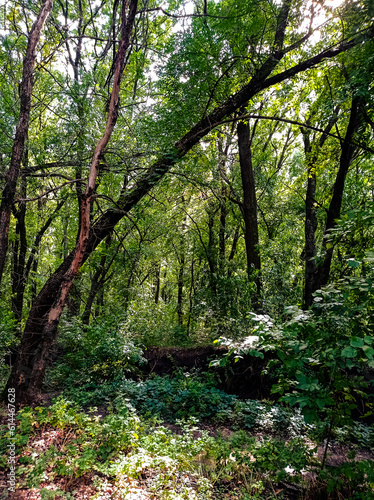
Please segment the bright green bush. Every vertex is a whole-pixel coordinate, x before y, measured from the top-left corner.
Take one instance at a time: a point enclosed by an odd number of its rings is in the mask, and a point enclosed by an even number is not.
[[[229,348],[229,354],[219,364],[225,364],[230,357],[240,357],[244,353],[264,357],[264,351],[271,351],[272,355],[267,368],[272,375],[275,383],[271,392],[280,395],[283,402],[299,407],[305,419],[309,423],[325,419],[331,424],[330,428],[352,423],[352,413],[358,410],[358,401],[365,401],[368,414],[372,411],[371,384],[365,375],[374,371],[374,340],[373,333],[374,317],[372,280],[367,277],[351,277],[339,282],[339,288],[330,285],[316,294],[316,303],[311,311],[302,311],[295,307],[285,308],[290,320],[278,325],[267,315],[252,315],[251,318],[255,325],[250,338],[258,340],[253,347],[246,338],[239,342],[233,342],[227,339],[221,339]]]

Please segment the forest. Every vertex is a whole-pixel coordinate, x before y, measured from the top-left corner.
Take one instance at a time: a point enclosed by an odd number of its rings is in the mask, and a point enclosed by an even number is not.
[[[374,499],[374,2],[367,0],[0,0],[0,499],[162,499],[183,500]]]

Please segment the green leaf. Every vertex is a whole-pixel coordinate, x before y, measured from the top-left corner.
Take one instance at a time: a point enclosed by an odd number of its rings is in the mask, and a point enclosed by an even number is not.
[[[309,378],[304,374],[300,372],[298,372],[295,374],[296,378],[300,384],[309,384],[310,382]]]
[[[296,401],[299,405],[301,409],[307,406],[310,406],[310,399],[306,397],[301,396],[296,399]]]
[[[351,342],[350,340],[350,345],[353,347],[362,348],[364,344],[364,340],[358,337],[352,337]]]
[[[369,346],[365,345],[362,348],[365,353],[365,355],[369,358],[373,358],[374,354],[374,349]]]
[[[348,368],[352,368],[356,365],[355,364],[351,359],[347,359],[346,362],[346,367]]]
[[[258,358],[264,359],[264,354],[262,352],[255,350],[251,350],[250,349],[249,354],[255,357],[260,357]]]
[[[318,420],[318,415],[315,411],[309,410],[307,410],[303,412],[304,416],[304,419],[307,424],[312,423],[317,420]]]
[[[319,408],[322,409],[324,408],[326,403],[324,399],[317,399],[316,402]]]
[[[281,350],[277,349],[277,354],[281,361],[284,361],[285,360],[285,356],[283,352]]]
[[[354,258],[350,258],[349,260],[348,258],[348,266],[353,268],[357,268],[360,267],[360,262],[355,260]]]
[[[341,352],[341,356],[344,357],[348,358],[352,358],[356,357],[357,353],[357,350],[351,347],[345,347]]]

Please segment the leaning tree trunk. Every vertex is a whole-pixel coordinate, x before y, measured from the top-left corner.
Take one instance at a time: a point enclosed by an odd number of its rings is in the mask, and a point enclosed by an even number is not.
[[[6,177],[0,208],[0,283],[3,274],[8,247],[8,239],[10,220],[15,193],[29,127],[31,104],[31,98],[33,87],[33,73],[36,57],[36,48],[39,42],[42,28],[53,6],[53,0],[45,0],[36,20],[35,21],[30,32],[25,57],[23,63],[23,68],[22,81],[20,87],[20,112],[17,127],[13,144],[10,165]]]
[[[17,404],[24,402],[37,401],[40,397],[39,393],[48,363],[50,349],[56,337],[57,327],[75,277],[90,252],[90,236],[92,231],[90,215],[99,167],[100,159],[110,139],[118,117],[120,84],[124,69],[137,7],[137,0],[130,0],[129,7],[125,0],[122,5],[121,26],[121,37],[115,61],[113,84],[106,127],[102,137],[96,146],[92,162],[87,186],[81,201],[81,222],[78,240],[74,251],[68,256],[55,274],[49,279],[33,305],[23,335],[18,360],[12,371],[7,385],[16,389],[17,397]],[[53,303],[51,308],[51,300],[47,298],[46,294],[53,298]]]

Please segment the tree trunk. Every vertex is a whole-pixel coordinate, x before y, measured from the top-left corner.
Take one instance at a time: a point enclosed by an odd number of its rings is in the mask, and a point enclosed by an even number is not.
[[[351,142],[356,132],[362,123],[362,115],[360,111],[360,98],[356,97],[352,101],[350,117],[345,138],[342,144],[339,167],[333,189],[333,195],[328,209],[322,245],[323,256],[321,262],[317,264],[315,260],[316,256],[315,234],[316,226],[315,198],[316,184],[316,176],[315,172],[319,149],[321,149],[338,117],[339,107],[335,109],[334,115],[329,122],[317,145],[311,145],[308,134],[304,133],[304,143],[308,166],[308,180],[306,202],[305,237],[305,280],[304,287],[303,308],[307,309],[313,304],[313,293],[321,287],[328,283],[334,246],[327,248],[326,243],[331,229],[336,225],[335,221],[340,215],[346,175],[353,159],[357,147]]]
[[[312,295],[315,290],[316,259],[315,233],[317,226],[317,222],[315,204],[316,182],[316,166],[315,164],[316,158],[311,158],[312,150],[310,142],[309,135],[304,135],[304,147],[308,165],[307,172],[307,186],[305,208],[306,206],[305,225],[305,247],[304,254],[305,262],[305,279],[303,305],[304,309],[308,309],[311,305],[313,299]]]
[[[13,261],[12,284],[12,310],[19,325],[22,319],[23,299],[24,291],[26,283],[25,267],[27,247],[26,228],[25,220],[26,212],[26,202],[20,202],[18,210],[15,211],[15,217],[17,221],[16,226],[16,238],[13,249]],[[26,180],[24,176],[22,179],[21,192],[22,198],[26,198]]]
[[[103,255],[100,262],[99,267],[94,274],[93,278],[92,276],[90,291],[86,303],[85,309],[82,318],[82,323],[88,325],[89,323],[90,317],[93,304],[99,290],[100,286],[100,279],[102,272],[104,268],[106,257],[107,256]]]
[[[194,262],[195,264],[194,255],[194,250],[193,248],[191,263],[190,279],[189,296],[189,306],[188,315],[187,328],[186,326],[187,331],[187,335],[189,335],[190,331],[191,320],[193,307],[193,303],[194,283],[195,280],[194,275]]]
[[[234,233],[231,249],[230,254],[228,260],[231,261],[233,260],[237,250],[237,246],[239,239],[240,234],[239,231],[239,226],[237,226]]]
[[[256,296],[253,304],[258,308],[258,303],[261,291],[260,273],[261,265],[258,247],[259,242],[257,214],[257,205],[254,174],[253,169],[252,162],[251,143],[249,123],[240,121],[237,126],[238,143],[243,195],[242,211],[245,227],[245,240],[247,264],[247,271],[249,280],[255,282],[256,286]]]
[[[80,277],[75,279],[75,280],[68,296],[66,304],[66,309],[68,317],[72,318],[75,317],[79,317],[81,308],[81,302],[82,302],[80,290]]]
[[[206,249],[206,253],[210,272],[209,281],[211,291],[214,298],[217,296],[217,263],[216,240],[214,228],[215,222],[215,207],[213,202],[209,202],[208,211],[208,244]]]
[[[90,314],[91,316],[91,310],[95,299],[98,294],[103,288],[105,284],[112,276],[112,273],[108,278],[107,275],[123,243],[124,237],[120,239],[119,243],[110,260],[106,266],[107,257],[107,253],[109,250],[112,240],[110,234],[106,240],[106,252],[101,258],[98,268],[93,277],[91,281],[91,286],[82,320],[84,324],[89,324]],[[103,298],[101,302],[103,303]]]
[[[219,262],[220,272],[223,277],[225,272],[226,260],[226,219],[227,215],[226,192],[226,187],[222,186],[221,192],[220,207],[220,216],[219,239]]]
[[[312,305],[313,299],[313,293],[318,289],[317,278],[316,248],[315,239],[315,232],[317,228],[317,221],[315,205],[315,198],[317,182],[316,173],[316,169],[319,151],[325,143],[332,128],[337,121],[340,108],[338,107],[334,110],[334,114],[330,119],[325,129],[318,142],[311,144],[309,132],[302,131],[304,142],[304,148],[307,165],[307,181],[305,227],[305,246],[304,251],[305,267],[304,282],[303,305],[305,311]],[[309,125],[310,118],[306,121]]]
[[[334,246],[327,247],[327,241],[331,231],[336,225],[336,219],[340,218],[345,182],[346,176],[355,154],[357,150],[357,146],[352,144],[352,140],[363,122],[362,106],[363,105],[361,97],[354,97],[352,101],[350,117],[343,145],[341,151],[339,168],[334,185],[332,198],[328,210],[322,246],[323,248],[323,262],[317,269],[317,274],[315,282],[315,290],[327,284],[329,280],[332,258]]]
[[[17,226],[22,227],[20,240],[19,251],[14,247],[14,267],[12,283],[12,290],[13,294],[12,301],[12,309],[15,315],[16,319],[20,322],[22,318],[22,314],[25,289],[31,271],[34,275],[37,271],[37,255],[39,246],[43,236],[52,223],[56,215],[65,203],[61,200],[54,211],[37,233],[26,263],[25,260],[27,249],[25,218],[25,203],[20,204],[20,208],[16,214]],[[32,302],[36,294],[36,284],[34,279],[32,282]],[[26,182],[24,177],[21,182]],[[23,205],[24,211],[20,212]]]
[[[179,261],[178,283],[177,306],[178,325],[182,327],[183,325],[183,296],[184,280],[184,276],[185,258],[184,249],[182,249],[182,252]]]
[[[118,114],[120,84],[124,69],[137,7],[137,0],[130,0],[128,17],[127,13],[127,2],[123,1],[121,20],[121,36],[115,62],[113,85],[106,126],[103,136],[96,146],[91,166],[88,183],[81,204],[81,223],[79,237],[74,251],[66,257],[63,263],[57,271],[47,282],[32,307],[24,332],[16,365],[12,369],[8,387],[16,388],[17,398],[17,404],[33,401],[40,399],[40,391],[49,359],[50,349],[56,338],[58,323],[74,280],[80,268],[93,249],[89,239],[92,233],[90,214],[99,168],[100,159],[110,139],[116,123]],[[95,237],[94,248],[99,243]]]
[[[29,127],[31,104],[31,98],[33,87],[33,73],[36,57],[36,48],[39,42],[42,28],[53,6],[53,0],[45,0],[33,25],[29,35],[25,57],[23,63],[23,68],[22,81],[20,87],[20,112],[14,140],[12,150],[10,165],[6,177],[0,208],[0,283],[3,275],[8,246],[8,239],[10,220],[15,193]]]
[[[99,317],[103,312],[104,308],[104,288],[102,287],[100,288],[99,288],[96,301],[95,316],[95,317]]]
[[[219,267],[221,276],[225,276],[226,266],[226,229],[227,207],[227,191],[225,182],[227,178],[226,171],[227,160],[232,140],[232,133],[227,140],[224,148],[223,140],[220,136],[217,142],[217,146],[219,153],[219,161],[218,166],[221,179],[221,191],[219,199],[220,205],[220,216],[219,239]]]
[[[159,300],[160,292],[160,282],[161,264],[157,264],[157,266],[155,270],[155,284],[154,288],[155,292],[154,298],[155,304],[158,304]]]

